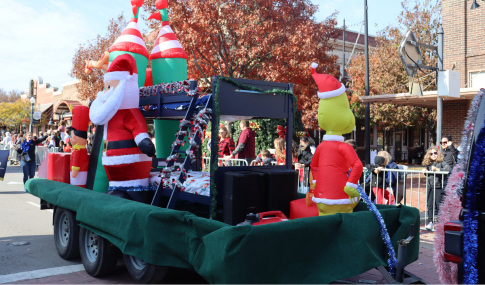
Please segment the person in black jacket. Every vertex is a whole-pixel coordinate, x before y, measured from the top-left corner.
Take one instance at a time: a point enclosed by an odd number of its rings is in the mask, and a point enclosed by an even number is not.
[[[446,175],[432,173],[438,171],[448,171],[452,168],[444,161],[444,157],[442,153],[436,148],[432,147],[427,152],[423,160],[422,165],[426,167],[423,171],[427,177],[427,222],[426,229],[432,230],[434,224],[433,215],[433,207],[435,216],[437,216],[440,204],[444,197],[444,191],[443,187],[446,180]]]
[[[443,137],[441,141],[442,153],[444,157],[444,161],[447,163],[451,170],[457,162],[457,158],[459,153],[457,149],[453,146],[452,138],[451,135],[447,135]]]
[[[17,144],[14,147],[21,157],[21,161],[20,165],[24,175],[23,179],[24,185],[29,178],[34,178],[35,174],[36,166],[35,151],[35,147],[47,138],[47,136],[44,136],[39,139],[35,136],[33,138],[31,133],[28,133],[25,140],[19,140]]]
[[[310,166],[313,156],[309,143],[309,137],[300,137],[300,145],[298,151],[298,155],[297,157],[298,161],[295,165],[295,169],[299,170],[302,177],[301,182],[301,188],[306,189],[306,193],[309,188],[309,176]]]

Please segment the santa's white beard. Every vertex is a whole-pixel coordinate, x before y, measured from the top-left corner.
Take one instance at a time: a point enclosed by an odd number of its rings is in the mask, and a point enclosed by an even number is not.
[[[126,80],[121,80],[119,84],[115,89],[111,89],[105,92],[104,91],[98,92],[97,97],[92,103],[90,109],[89,116],[91,121],[96,125],[103,125],[107,124],[110,119],[114,116],[119,109],[123,100],[125,85]]]

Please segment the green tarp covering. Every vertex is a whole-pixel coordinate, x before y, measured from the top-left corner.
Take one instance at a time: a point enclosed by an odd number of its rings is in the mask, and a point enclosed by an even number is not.
[[[355,276],[380,265],[386,265],[387,256],[385,246],[380,237],[378,225],[373,215],[361,202],[352,214],[339,214],[331,216],[306,218],[260,226],[230,226],[220,222],[199,217],[187,212],[166,209],[127,200],[57,182],[39,178],[27,180],[26,188],[30,193],[52,204],[77,212],[76,219],[85,227],[105,238],[118,247],[123,253],[136,256],[150,263],[163,266],[193,268],[210,283],[328,283],[334,280]],[[415,224],[415,237],[407,249],[407,264],[417,260],[419,245],[419,213],[417,209],[408,207],[378,206],[386,224],[397,253],[397,241],[409,236],[409,224]]]

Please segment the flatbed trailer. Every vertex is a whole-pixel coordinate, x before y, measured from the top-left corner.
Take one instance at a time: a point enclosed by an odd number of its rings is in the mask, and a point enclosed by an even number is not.
[[[259,186],[263,203],[258,204],[263,211],[281,210],[288,213],[290,201],[297,199],[297,174],[292,168],[290,151],[286,158],[286,165],[217,167],[217,134],[218,122],[231,116],[237,119],[272,118],[285,118],[287,122],[287,146],[292,144],[294,103],[291,84],[213,77],[213,92],[200,108],[196,108],[198,98],[187,96],[188,92],[176,94],[163,94],[157,86],[141,90],[142,95],[151,95],[140,98],[140,106],[158,105],[144,112],[144,117],[191,121],[202,112],[211,111],[212,130],[210,191],[208,196],[183,191],[179,186],[160,183],[151,205],[99,193],[87,189],[45,179],[33,179],[28,181],[25,189],[41,199],[41,209],[54,208],[54,233],[57,250],[62,258],[71,259],[81,255],[86,271],[93,276],[100,276],[112,271],[121,252],[131,276],[139,283],[155,283],[163,279],[169,267],[192,268],[210,283],[327,283],[357,275],[377,267],[391,283],[394,279],[385,268],[388,253],[380,235],[379,225],[364,203],[360,203],[352,214],[340,214],[324,217],[312,217],[259,226],[234,226],[236,218],[225,219],[236,203],[230,204],[232,197],[227,197],[234,185],[228,183],[229,176],[252,177],[253,184],[239,185],[250,190]],[[419,210],[404,206],[378,206],[386,225],[394,248],[398,250],[398,242],[408,238],[413,224],[419,224]],[[201,159],[200,155],[177,158],[172,156],[181,152],[176,144],[171,151],[172,160],[154,158],[152,167],[171,167],[178,160],[187,171]],[[403,273],[405,265],[417,260],[419,252],[419,228],[415,227],[411,234],[414,238],[407,243],[407,254],[401,256]],[[203,205],[208,213],[195,215],[179,209],[180,201]],[[186,110],[164,109],[165,104],[189,104]],[[421,283],[420,279],[407,273],[402,283]],[[102,126],[97,126],[95,144],[102,139]],[[200,136],[194,135],[194,144],[201,145]],[[193,126],[181,123],[181,132]],[[90,161],[97,166],[97,156],[95,152]],[[93,180],[94,171],[89,171],[88,178]],[[183,183],[186,176],[181,174],[179,180]],[[184,139],[179,131],[176,138]],[[193,82],[189,92],[195,89]],[[269,94],[264,90],[276,90]]]

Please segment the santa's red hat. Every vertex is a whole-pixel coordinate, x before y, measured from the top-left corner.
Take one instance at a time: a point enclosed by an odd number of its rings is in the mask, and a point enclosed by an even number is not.
[[[133,78],[134,74],[137,76],[137,72],[136,63],[135,59],[129,54],[123,54],[116,57],[110,64],[106,74],[104,76],[104,81],[113,80],[128,80]]]
[[[74,132],[74,135],[81,137],[85,139],[87,138],[87,133],[89,122],[89,108],[85,106],[76,106],[72,108],[72,128]]]
[[[340,83],[336,78],[330,75],[324,74],[318,74],[315,69],[319,65],[316,63],[312,63],[311,68],[311,72],[312,76],[318,87],[318,97],[321,99],[326,99],[338,96],[342,94],[346,91],[344,84]]]

